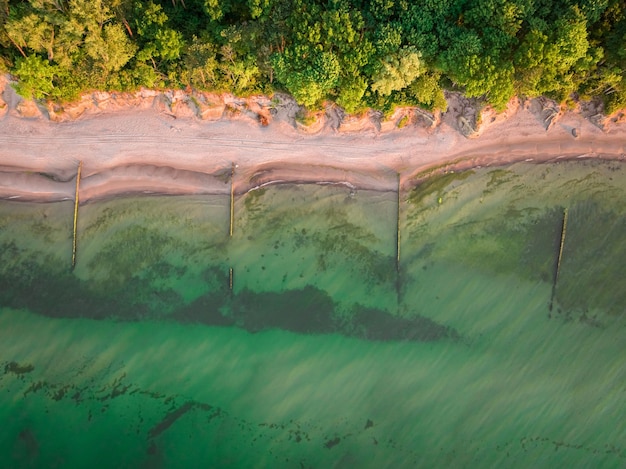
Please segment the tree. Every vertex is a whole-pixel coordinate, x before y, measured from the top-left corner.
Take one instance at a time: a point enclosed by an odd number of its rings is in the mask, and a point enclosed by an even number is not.
[[[194,36],[192,43],[186,50],[184,57],[184,67],[185,69],[183,81],[191,85],[203,89],[217,88],[220,80],[219,75],[219,63],[216,56],[215,46]]]
[[[15,86],[16,91],[22,96],[28,99],[41,99],[46,98],[50,94],[54,87],[53,80],[55,73],[55,68],[50,65],[48,61],[36,55],[31,55],[17,60],[14,75],[18,78],[18,82]]]
[[[609,111],[626,103],[626,8],[621,0],[366,0],[0,0],[0,67],[25,77],[24,92],[53,99],[72,99],[86,89],[134,89],[139,86],[192,86],[241,94],[282,88],[292,93],[301,104],[318,107],[324,100],[333,100],[350,112],[357,112],[367,105],[389,112],[398,104],[445,108],[442,85],[463,90],[468,96],[481,98],[502,110],[514,92],[528,96],[546,95],[562,100],[574,91],[584,97],[601,95]]]
[[[349,80],[343,79],[338,86],[338,92],[336,97],[336,101],[347,113],[354,113],[360,110],[364,106],[363,101],[363,97],[368,86],[367,80],[361,76],[357,76]]]
[[[238,94],[244,94],[253,91],[257,83],[259,72],[255,59],[251,56],[238,56],[230,45],[225,45],[220,50],[222,57],[219,67],[221,72],[226,89]]]
[[[110,72],[119,71],[134,55],[136,48],[129,40],[123,28],[120,24],[107,24],[99,31],[88,34],[85,40],[85,51],[87,55],[93,62],[93,67],[97,67],[105,78]]]
[[[30,49],[31,51],[39,53],[46,52],[50,61],[54,56],[53,48],[54,42],[54,26],[44,21],[35,13],[28,13],[21,16],[17,16],[10,17],[5,26],[6,34],[24,58],[26,55],[26,50]]]
[[[610,0],[606,2],[583,2],[581,8],[588,20],[588,40],[595,50],[594,61],[583,83],[579,84],[579,90],[582,96],[588,98],[595,96],[601,96],[604,102],[606,112],[610,114],[619,109],[626,107],[626,5],[620,0]],[[591,24],[597,11],[590,15],[589,7],[600,7],[605,7],[598,21]]]
[[[421,55],[415,48],[409,47],[405,47],[395,54],[395,55],[382,60],[379,69],[373,77],[373,82],[371,86],[371,90],[383,96],[390,95],[392,91],[400,90],[406,87],[416,78],[422,73],[420,59]]]
[[[401,47],[403,38],[402,37],[402,29],[398,24],[387,23],[375,31],[373,35],[373,45],[377,56],[384,57],[397,53]]]
[[[407,9],[399,13],[399,23],[402,28],[402,36],[405,43],[410,44],[419,49],[427,60],[433,60],[440,54],[441,48],[441,42],[446,42],[445,34],[437,30],[438,28],[447,29],[448,25],[446,18],[447,10],[441,6],[446,2],[417,2],[411,4]]]
[[[137,60],[142,61],[152,61],[154,64],[154,60],[172,61],[179,58],[184,46],[184,42],[181,33],[166,26],[168,19],[161,6],[150,1],[143,3],[137,3],[135,7],[135,25],[141,48],[137,54]]]
[[[422,75],[412,82],[408,89],[409,95],[416,99],[418,105],[433,110],[438,109],[444,112],[447,110],[447,102],[440,84],[440,73],[436,72],[431,72]]]
[[[514,62],[516,73],[516,80],[518,89],[521,94],[532,97],[547,94],[561,100],[575,90],[576,74],[589,66],[586,62],[587,54],[590,46],[587,37],[586,20],[577,7],[572,7],[566,16],[558,20],[550,26],[544,22],[536,22],[534,26],[525,36],[515,55]]]
[[[445,74],[456,84],[463,87],[465,94],[469,97],[483,98],[493,105],[496,109],[501,110],[505,108],[508,101],[514,93],[514,70],[512,65],[505,60],[499,58],[499,53],[498,49],[485,50],[482,41],[476,32],[462,29],[457,29],[452,46],[442,54],[440,65]]]
[[[463,15],[465,26],[475,30],[483,30],[487,28],[503,32],[509,37],[514,38],[520,29],[530,7],[523,2],[507,0],[476,0],[470,4],[471,6]]]
[[[272,57],[272,62],[276,75],[277,80],[283,84],[299,103],[307,107],[316,107],[337,84],[340,73],[339,61],[335,55],[329,52],[323,52],[318,49],[306,49],[301,47],[288,49],[282,54],[277,54]]]
[[[166,61],[173,61],[179,57],[184,46],[184,42],[181,33],[170,28],[165,28],[158,30],[154,38],[154,56],[162,59]]]
[[[204,9],[211,19],[211,20],[216,21],[220,20],[230,11],[231,7],[230,1],[226,0],[204,0]]]

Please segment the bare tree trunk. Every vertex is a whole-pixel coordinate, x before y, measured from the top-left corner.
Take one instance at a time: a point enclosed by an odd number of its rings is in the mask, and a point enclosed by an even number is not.
[[[122,21],[126,29],[129,34],[130,37],[133,38],[133,34],[129,24],[127,20],[124,18],[122,18]]]
[[[10,40],[15,46],[19,51],[24,58],[26,58],[26,55],[22,48],[7,34]]]
[[[52,31],[52,35],[48,49],[48,60],[51,61],[53,60],[54,56],[53,47],[55,36],[55,31],[53,26]]]

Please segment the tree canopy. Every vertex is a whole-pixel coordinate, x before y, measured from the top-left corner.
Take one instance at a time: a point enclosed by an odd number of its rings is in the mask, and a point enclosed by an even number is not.
[[[368,107],[388,111],[399,105],[418,105],[428,109],[445,108],[444,89],[457,90],[502,109],[513,95],[528,97],[544,95],[561,101],[576,93],[582,97],[601,96],[609,112],[626,105],[626,4],[621,0],[425,0],[418,2],[401,0],[0,0],[0,67],[17,77],[19,93],[37,99],[70,100],[86,90],[134,90],[140,87],[193,88],[239,94],[289,92],[301,104],[313,109],[331,100],[353,113]]]

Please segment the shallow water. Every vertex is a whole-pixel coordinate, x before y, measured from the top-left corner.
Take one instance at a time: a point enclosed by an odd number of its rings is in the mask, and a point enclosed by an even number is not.
[[[234,236],[229,238],[229,196],[132,196],[80,205],[77,268],[71,269],[73,203],[0,202],[0,467],[82,467],[97,459],[105,467],[529,467],[617,467],[624,464],[626,355],[623,348],[626,305],[623,268],[626,262],[626,170],[616,162],[580,161],[538,165],[521,164],[431,176],[400,196],[400,261],[397,265],[397,194],[354,190],[342,186],[309,184],[270,186],[236,198]],[[569,213],[558,280],[553,290],[565,208]]]

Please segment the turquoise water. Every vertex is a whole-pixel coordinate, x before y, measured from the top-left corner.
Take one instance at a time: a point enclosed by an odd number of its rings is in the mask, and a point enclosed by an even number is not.
[[[403,191],[400,198],[400,261],[397,265],[397,194],[311,184],[271,185],[236,198],[234,236],[229,238],[229,196],[130,196],[80,205],[77,268],[71,269],[73,202],[39,203],[3,201],[0,206],[0,467],[11,467],[115,467],[622,467],[626,460],[626,353],[623,347],[626,304],[623,267],[626,263],[626,172],[619,162],[580,161],[537,165],[526,164],[434,174]],[[553,290],[565,208],[569,216],[558,278]]]

